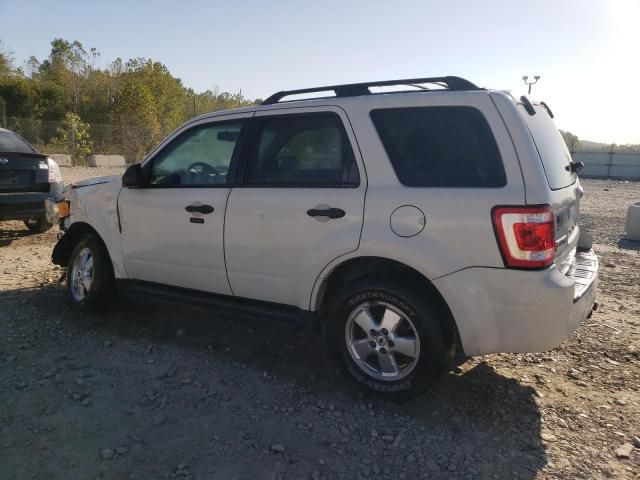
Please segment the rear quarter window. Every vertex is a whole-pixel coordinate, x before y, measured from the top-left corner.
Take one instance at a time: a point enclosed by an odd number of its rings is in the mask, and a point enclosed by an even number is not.
[[[403,185],[415,187],[453,187],[497,188],[506,185],[506,177],[501,157],[493,134],[483,114],[473,107],[411,107],[371,110],[371,117],[399,180]]]
[[[524,119],[531,134],[535,145],[540,156],[550,189],[556,190],[564,188],[574,184],[578,175],[570,171],[569,167],[571,160],[571,155],[555,123],[547,112],[543,107],[536,105],[534,107],[536,114],[532,115],[528,114],[524,109],[520,104],[519,110]]]

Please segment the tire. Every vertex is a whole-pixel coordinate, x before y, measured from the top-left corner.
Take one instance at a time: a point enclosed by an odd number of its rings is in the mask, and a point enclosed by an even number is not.
[[[343,372],[365,390],[394,401],[408,400],[421,394],[431,387],[447,370],[451,348],[445,342],[442,330],[427,299],[399,282],[381,280],[377,277],[367,277],[353,282],[340,290],[333,290],[334,298],[327,310],[325,321],[325,332],[329,350]],[[395,325],[395,330],[384,329],[384,326]],[[365,332],[364,324],[373,331]]]
[[[72,303],[81,309],[90,311],[97,310],[106,306],[115,294],[115,282],[113,270],[109,255],[102,241],[95,234],[89,233],[82,236],[72,251],[67,266],[66,276],[67,292]]]
[[[45,217],[35,218],[25,219],[24,222],[25,226],[29,229],[30,232],[35,233],[42,233],[47,231],[53,227],[53,225],[47,221]]]

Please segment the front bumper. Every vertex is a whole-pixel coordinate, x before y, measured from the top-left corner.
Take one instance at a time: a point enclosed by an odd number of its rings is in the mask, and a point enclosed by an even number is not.
[[[504,352],[520,353],[545,351],[557,346],[570,336],[591,312],[595,303],[598,279],[598,259],[591,249],[578,252],[572,265],[567,274],[563,274],[555,267],[538,271],[531,271],[489,268],[468,268],[433,281],[447,302],[456,322],[465,354],[471,356]]]

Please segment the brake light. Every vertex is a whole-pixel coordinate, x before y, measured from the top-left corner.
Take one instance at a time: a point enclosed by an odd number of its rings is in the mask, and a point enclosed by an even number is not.
[[[553,264],[555,256],[555,225],[552,211],[549,205],[530,207],[495,207],[492,212],[494,228],[506,267],[519,268],[543,268]]]
[[[49,175],[48,179],[49,183],[58,183],[63,181],[62,175],[59,167],[56,161],[51,158],[47,158],[48,169],[49,171]]]

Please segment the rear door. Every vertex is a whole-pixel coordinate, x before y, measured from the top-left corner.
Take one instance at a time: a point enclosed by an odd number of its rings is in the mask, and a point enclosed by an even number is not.
[[[245,158],[244,184],[233,189],[229,196],[225,225],[225,252],[229,279],[234,295],[307,308],[314,282],[321,270],[334,259],[358,248],[363,219],[366,180],[345,113],[341,109],[333,107],[281,109],[257,112],[253,121],[251,138]]]
[[[579,218],[579,205],[581,190],[579,186],[577,174],[571,171],[571,156],[558,128],[546,108],[541,104],[532,104],[536,114],[531,115],[527,112],[524,105],[520,104],[518,108],[531,134],[541,160],[549,186],[551,190],[552,206],[555,219],[556,249],[556,263],[563,274],[569,269],[576,251],[579,234],[578,222]]]

